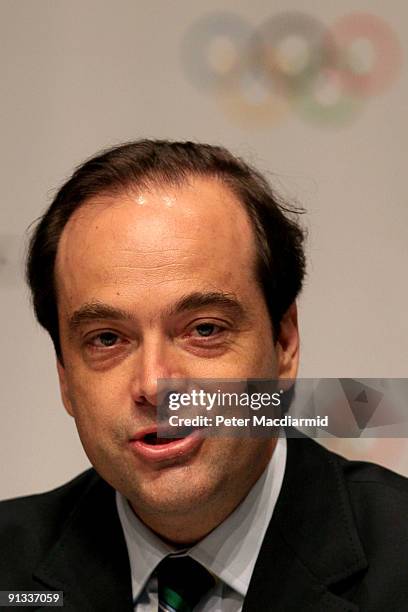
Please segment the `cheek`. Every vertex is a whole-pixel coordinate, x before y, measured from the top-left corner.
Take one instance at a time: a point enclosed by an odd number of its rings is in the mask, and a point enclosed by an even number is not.
[[[124,414],[124,404],[116,394],[105,391],[97,385],[90,387],[81,383],[76,385],[73,391],[73,414],[80,441],[91,463],[96,466],[104,465],[106,461],[111,461],[116,454],[119,447],[122,443],[128,429],[126,425],[127,420]]]
[[[116,377],[110,376],[106,373],[94,375],[84,371],[79,368],[72,368],[69,373],[67,379],[67,390],[73,411],[73,415],[77,424],[79,430],[83,430],[88,429],[99,430],[107,428],[109,424],[120,418],[120,416],[127,404],[126,399],[126,389],[124,384]]]
[[[248,480],[252,480],[255,474],[260,475],[271,455],[271,448],[274,444],[274,440],[263,438],[254,438],[232,437],[220,437],[208,438],[205,442],[205,450],[202,456],[202,460],[201,465],[203,473],[208,477],[215,479],[222,479],[225,486],[239,487]]]
[[[276,348],[273,342],[272,333],[267,333],[264,329],[254,336],[247,357],[251,369],[257,373],[254,377],[274,378],[276,376],[278,369],[278,357]]]

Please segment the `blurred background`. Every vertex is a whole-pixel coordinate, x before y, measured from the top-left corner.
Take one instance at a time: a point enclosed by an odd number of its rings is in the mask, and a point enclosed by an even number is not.
[[[406,189],[406,162],[408,149],[407,96],[407,3],[402,0],[348,0],[300,2],[296,0],[209,0],[205,3],[175,0],[0,0],[1,158],[2,194],[0,213],[1,373],[0,498],[45,490],[66,481],[88,466],[72,420],[65,414],[60,400],[51,341],[34,321],[21,271],[29,224],[43,212],[57,188],[79,162],[104,147],[140,137],[200,140],[225,145],[267,174],[272,184],[285,197],[307,208],[309,268],[306,284],[299,303],[302,338],[301,377],[406,377],[408,330],[407,315],[408,211]],[[408,475],[408,440],[379,438],[322,440],[344,455],[376,461]]]

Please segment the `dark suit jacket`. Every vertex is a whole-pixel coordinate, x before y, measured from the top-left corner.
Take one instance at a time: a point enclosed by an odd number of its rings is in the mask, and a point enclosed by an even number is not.
[[[244,612],[338,611],[393,612],[408,610],[408,480],[373,464],[348,461],[324,449],[310,439],[289,439],[287,467],[281,493],[257,561],[244,605]],[[114,492],[92,469],[64,486],[48,493],[2,502],[0,506],[0,590],[64,590],[64,612],[132,612],[130,572],[126,546],[116,510]]]

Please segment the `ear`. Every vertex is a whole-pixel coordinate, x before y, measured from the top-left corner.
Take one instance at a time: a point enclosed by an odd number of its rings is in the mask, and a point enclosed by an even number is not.
[[[69,397],[67,380],[66,371],[61,361],[57,357],[57,369],[59,381],[61,397],[64,407],[68,414],[73,417],[74,413],[71,402]]]
[[[280,325],[279,335],[277,341],[278,371],[278,377],[283,378],[292,379],[296,378],[299,360],[299,338],[297,314],[297,310],[296,303],[293,303],[282,318]]]

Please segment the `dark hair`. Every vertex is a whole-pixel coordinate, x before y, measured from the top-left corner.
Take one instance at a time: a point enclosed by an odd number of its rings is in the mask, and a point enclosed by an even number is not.
[[[87,200],[95,196],[120,194],[133,188],[139,189],[154,184],[181,184],[193,176],[214,177],[228,186],[245,208],[253,225],[258,253],[257,270],[258,281],[263,291],[270,316],[275,337],[282,317],[300,291],[305,271],[305,260],[303,248],[304,234],[298,223],[296,215],[304,211],[282,204],[261,174],[222,147],[190,142],[174,142],[162,140],[141,140],[124,144],[102,152],[77,168],[70,179],[60,188],[48,209],[38,221],[30,240],[26,268],[26,278],[31,290],[33,306],[37,320],[50,333],[57,355],[61,360],[54,268],[59,239],[66,224],[73,213]]]

